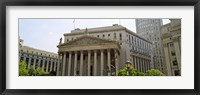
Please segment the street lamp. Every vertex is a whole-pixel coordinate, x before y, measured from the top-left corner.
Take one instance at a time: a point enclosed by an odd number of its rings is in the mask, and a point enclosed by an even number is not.
[[[131,65],[132,65],[130,61],[127,61],[125,64],[125,65],[127,69],[127,73],[126,71],[127,74],[125,75],[129,76],[130,74],[130,69]]]

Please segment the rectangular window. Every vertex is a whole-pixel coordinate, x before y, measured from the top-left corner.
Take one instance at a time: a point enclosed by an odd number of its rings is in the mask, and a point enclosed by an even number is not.
[[[171,55],[174,56],[175,56],[175,52],[171,52]]]
[[[120,38],[120,40],[122,40],[122,36],[120,32],[120,36],[119,34]]]
[[[174,67],[175,66],[177,66],[177,61],[175,59],[173,62]]]

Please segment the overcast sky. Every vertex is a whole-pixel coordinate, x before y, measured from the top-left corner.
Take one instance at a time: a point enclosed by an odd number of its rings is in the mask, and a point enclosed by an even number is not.
[[[135,19],[74,19],[76,20],[72,19],[19,19],[19,33],[20,39],[23,39],[24,41],[24,45],[39,49],[52,52],[57,53],[58,49],[57,46],[61,37],[64,38],[63,34],[66,33],[70,33],[71,30],[74,30],[74,26],[76,28],[85,29],[87,26],[87,28],[102,27],[107,26],[111,26],[114,24],[119,24],[125,27],[134,32],[136,32]],[[163,19],[163,24],[164,24],[171,22],[167,19]]]

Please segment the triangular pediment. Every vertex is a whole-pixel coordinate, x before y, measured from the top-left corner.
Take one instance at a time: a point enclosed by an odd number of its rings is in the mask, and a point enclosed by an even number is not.
[[[102,39],[97,37],[87,36],[82,36],[74,40],[70,41],[66,43],[64,43],[60,46],[74,45],[86,45],[99,44],[114,43],[116,42],[114,41],[109,40],[105,39]]]

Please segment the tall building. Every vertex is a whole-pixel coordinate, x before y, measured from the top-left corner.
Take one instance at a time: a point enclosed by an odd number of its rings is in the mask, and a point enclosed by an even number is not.
[[[163,59],[164,54],[163,53],[162,49],[163,49],[161,37],[161,32],[160,28],[162,25],[162,19],[136,19],[136,31],[138,35],[152,42],[153,42],[153,49],[154,49],[153,51],[154,55],[153,60],[154,64],[154,68],[158,69],[164,73],[167,74],[165,62]]]
[[[164,49],[163,48],[164,54],[164,59],[166,64],[167,74],[170,76],[180,76],[181,74],[181,19],[170,19],[171,22],[162,26],[161,28],[162,40],[163,45]]]
[[[27,68],[30,68],[30,66],[33,66],[33,68],[41,67],[44,71],[48,72],[55,71],[56,73],[57,66],[56,68],[58,61],[58,55],[55,53],[50,52],[46,51],[33,48],[28,46],[24,46],[23,44],[23,40],[20,39],[19,57],[19,60],[22,60],[26,62],[27,64]]]
[[[69,33],[64,34],[64,43],[62,43],[62,39],[61,37],[60,42],[58,46],[57,46],[59,50],[58,51],[59,56],[58,57],[62,59],[58,61],[62,64],[58,64],[57,75],[62,76],[106,76],[117,75],[120,69],[124,67],[125,67],[125,62],[130,61],[132,64],[134,68],[135,68],[140,72],[145,72],[150,69],[153,68],[153,64],[152,59],[153,61],[152,46],[152,42],[149,41],[139,36],[135,33],[124,27],[120,25],[114,24],[113,26],[101,27],[87,29],[77,29],[73,30]]]

